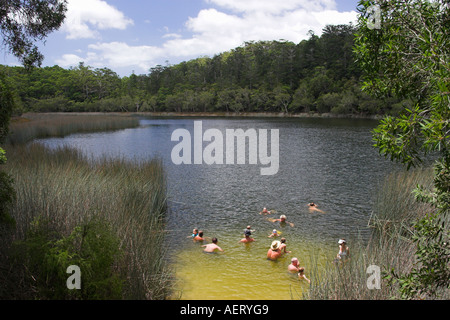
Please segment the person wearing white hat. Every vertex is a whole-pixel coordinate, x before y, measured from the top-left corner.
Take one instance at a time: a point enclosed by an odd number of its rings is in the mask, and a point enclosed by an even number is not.
[[[280,248],[281,242],[276,240],[277,241],[273,241],[270,248],[267,253],[267,259],[271,260],[275,260],[277,259],[281,256],[281,252]]]
[[[350,259],[350,251],[346,244],[346,240],[345,239],[341,239],[338,241],[339,247],[339,251],[337,255],[337,259],[342,262],[345,262],[349,257]]]

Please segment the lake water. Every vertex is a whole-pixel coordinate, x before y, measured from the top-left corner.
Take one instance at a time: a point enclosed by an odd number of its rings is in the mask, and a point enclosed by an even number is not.
[[[327,119],[300,118],[296,119],[268,118],[156,118],[148,119],[142,118],[140,127],[112,132],[72,135],[67,137],[41,140],[44,144],[53,147],[65,144],[79,149],[91,156],[117,156],[135,159],[161,158],[167,171],[169,196],[168,235],[172,263],[178,280],[175,298],[181,295],[181,299],[257,299],[268,300],[299,299],[308,289],[308,284],[286,271],[292,257],[297,257],[309,276],[334,258],[338,250],[338,238],[347,238],[349,247],[358,240],[367,240],[369,233],[367,224],[372,208],[372,202],[378,185],[386,175],[397,168],[394,164],[380,156],[373,146],[371,131],[378,122],[369,120]],[[225,165],[174,165],[170,154],[177,143],[170,139],[175,129],[186,129],[193,134],[194,120],[202,122],[203,130],[217,129],[225,134],[226,129],[279,129],[279,169],[276,175],[260,175],[261,164]],[[286,238],[287,249],[293,251],[274,262],[266,259],[266,254],[273,239],[267,237],[275,227]],[[188,239],[194,226],[201,229],[208,238],[217,237],[224,253],[204,254],[200,244]],[[239,243],[246,225],[251,225],[256,241],[250,244]],[[283,213],[294,226],[282,225],[268,221],[267,218],[278,218]],[[324,213],[310,212],[307,205],[314,201]],[[263,207],[275,212],[265,216],[259,214]]]

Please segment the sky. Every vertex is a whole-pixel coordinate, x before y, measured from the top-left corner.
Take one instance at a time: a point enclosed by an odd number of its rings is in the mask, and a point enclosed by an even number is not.
[[[243,45],[245,41],[278,40],[287,40],[296,43],[308,38],[308,31],[312,30],[319,36],[326,24],[342,24],[355,23],[357,16],[356,7],[359,0],[68,0],[68,10],[63,25],[38,45],[45,58],[42,66],[58,65],[64,68],[76,67],[81,62],[93,68],[110,68],[122,77],[137,74],[148,74],[150,69],[158,65],[172,65],[203,56],[210,57]],[[17,59],[3,52],[0,56],[0,64],[11,65],[18,65]]]

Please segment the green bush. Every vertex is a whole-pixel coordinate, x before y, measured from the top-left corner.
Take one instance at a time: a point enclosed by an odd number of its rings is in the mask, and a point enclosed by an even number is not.
[[[95,219],[74,228],[71,234],[67,236],[60,236],[50,221],[42,219],[35,219],[25,239],[14,243],[12,249],[13,259],[17,267],[26,266],[25,272],[25,281],[30,281],[30,287],[34,289],[34,298],[41,299],[122,299],[122,288],[124,279],[114,267],[116,263],[122,256],[119,247],[119,241],[105,222]],[[81,271],[81,289],[68,290],[66,282],[69,275],[66,271],[71,264],[79,267]]]

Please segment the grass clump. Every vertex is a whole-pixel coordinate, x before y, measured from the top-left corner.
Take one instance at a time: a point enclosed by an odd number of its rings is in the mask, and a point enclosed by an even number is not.
[[[419,202],[414,195],[414,190],[420,185],[430,189],[433,183],[431,169],[418,169],[411,171],[393,173],[387,176],[377,192],[374,204],[374,209],[368,224],[372,231],[370,239],[364,243],[357,239],[349,244],[351,251],[351,259],[343,265],[330,262],[322,271],[312,268],[311,285],[307,298],[315,300],[375,300],[402,299],[401,291],[398,286],[402,283],[393,284],[390,278],[391,269],[399,273],[408,272],[414,268],[417,263],[415,256],[416,246],[414,239],[417,220],[437,211],[430,204]],[[372,276],[371,266],[379,267],[379,284],[378,288],[371,287]],[[440,298],[446,299],[450,298],[450,291],[440,292]]]
[[[140,124],[137,118],[126,115],[116,114],[104,114],[100,113],[88,114],[54,113],[46,114],[32,113],[28,113],[20,117],[13,118],[10,125],[10,132],[5,143],[14,145],[23,144],[37,138],[59,137],[63,137],[70,134],[84,132],[90,132],[109,131],[136,127]]]
[[[65,147],[53,151],[35,143],[28,145],[8,146],[8,161],[4,170],[13,178],[16,197],[9,212],[15,221],[15,228],[2,228],[0,255],[0,281],[3,285],[0,294],[1,298],[24,299],[164,299],[170,295],[172,277],[166,263],[165,231],[166,197],[165,175],[160,160],[153,160],[140,163],[106,158],[95,161],[88,160],[78,151]],[[67,289],[65,280],[71,275],[66,273],[67,267],[74,264],[80,266],[82,289],[75,293]]]

